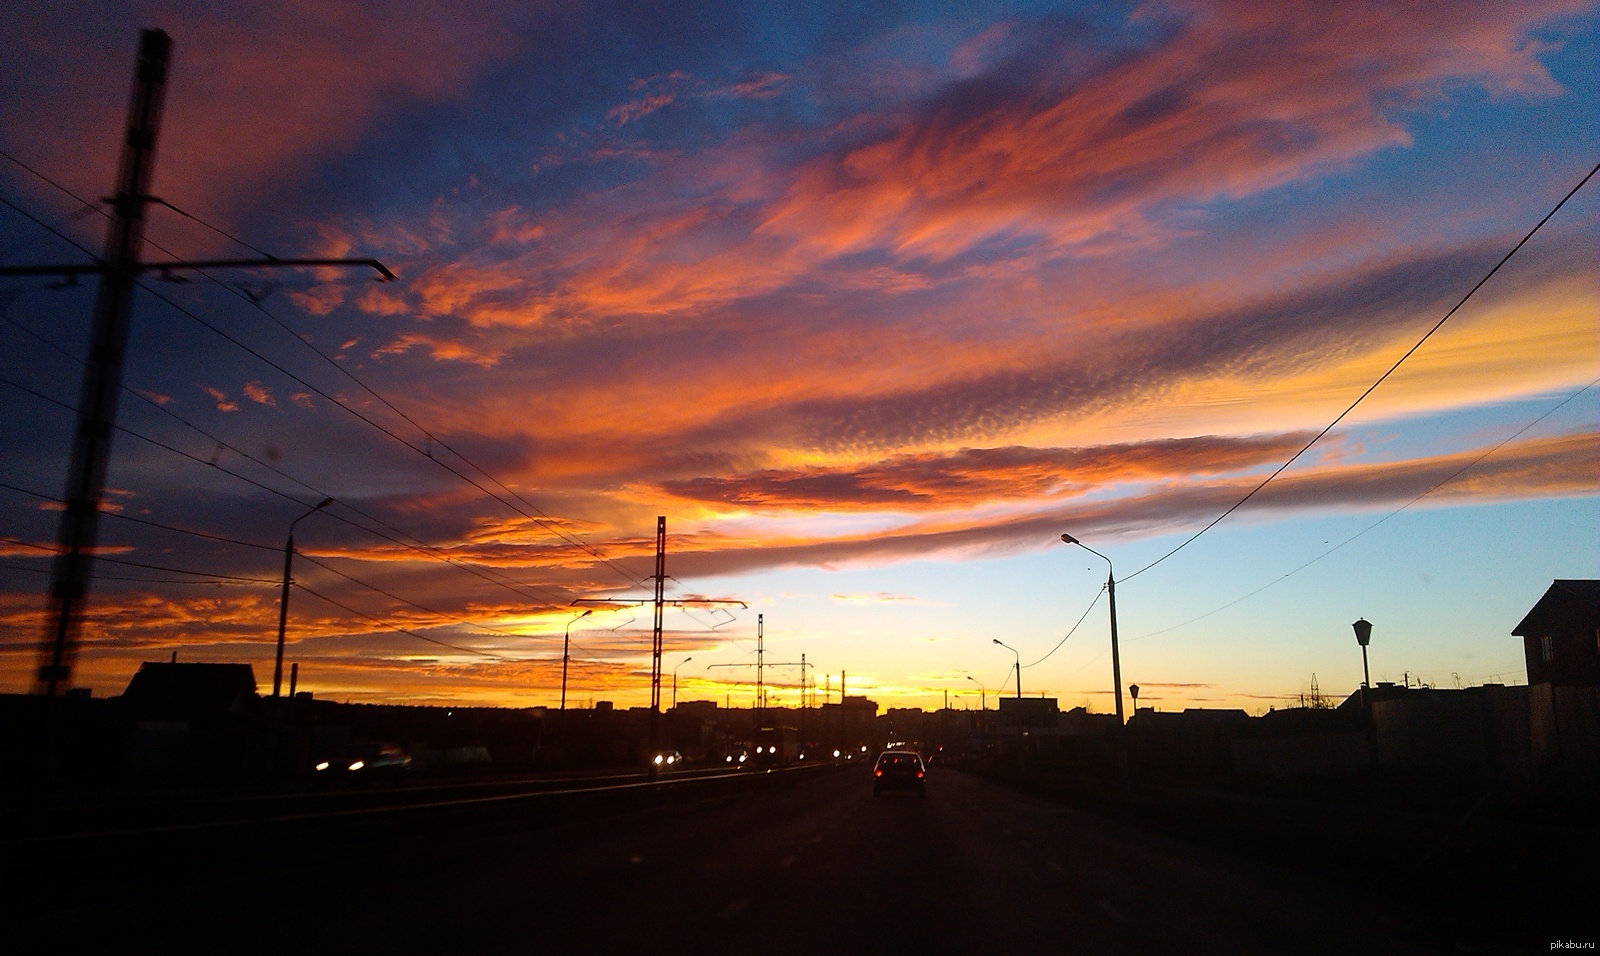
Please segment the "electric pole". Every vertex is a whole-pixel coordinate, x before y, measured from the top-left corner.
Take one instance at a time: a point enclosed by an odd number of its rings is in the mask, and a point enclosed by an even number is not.
[[[743,608],[748,606],[742,600],[680,599],[668,600],[664,598],[666,546],[666,516],[657,517],[653,598],[644,600],[603,598],[579,599],[572,602],[573,606],[605,606],[626,605],[638,606],[648,603],[653,605],[651,691],[649,726],[649,748],[652,756],[659,749],[662,660],[664,637],[664,610],[666,606],[717,606],[735,604]],[[654,773],[655,764],[650,762],[650,770]]]
[[[371,266],[389,280],[395,276],[374,259],[353,259],[213,261],[148,264],[141,262],[146,207],[158,199],[149,194],[162,115],[172,44],[164,30],[142,30],[118,173],[102,259],[94,264],[0,267],[0,276],[99,274],[100,278],[68,474],[66,496],[49,590],[48,628],[42,642],[36,689],[53,697],[69,686],[76,656],[109,459],[136,280],[144,271],[313,264]]]

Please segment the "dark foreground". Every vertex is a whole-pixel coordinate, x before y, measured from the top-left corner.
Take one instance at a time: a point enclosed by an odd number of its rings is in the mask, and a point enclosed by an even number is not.
[[[138,833],[6,846],[8,952],[453,953],[543,952],[936,953],[964,952],[1197,954],[1446,952],[1472,948],[1472,941],[1440,936],[1428,921],[1352,890],[1131,828],[944,769],[932,773],[927,796],[871,796],[871,782],[858,771],[815,770],[590,796],[552,795],[415,809]]]

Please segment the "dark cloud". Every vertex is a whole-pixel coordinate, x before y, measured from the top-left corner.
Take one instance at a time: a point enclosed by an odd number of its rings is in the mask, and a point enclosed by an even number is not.
[[[1086,449],[1046,449],[1019,447],[965,449],[947,454],[933,453],[898,456],[872,464],[846,469],[767,470],[741,475],[699,477],[661,483],[663,490],[675,496],[747,507],[814,508],[829,510],[935,510],[965,508],[999,501],[1036,499],[1078,493],[1107,482],[1140,481],[1241,470],[1284,458],[1306,444],[1309,434],[1255,438],[1208,437],[1125,444]]]

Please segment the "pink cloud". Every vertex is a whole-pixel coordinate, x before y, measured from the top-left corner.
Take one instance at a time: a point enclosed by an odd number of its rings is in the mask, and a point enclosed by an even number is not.
[[[218,411],[227,412],[235,412],[239,410],[237,403],[229,399],[226,394],[220,390],[207,386],[201,386],[202,390],[212,398]]]
[[[259,404],[275,408],[276,402],[270,390],[258,381],[252,381],[243,386],[242,390],[246,397]]]

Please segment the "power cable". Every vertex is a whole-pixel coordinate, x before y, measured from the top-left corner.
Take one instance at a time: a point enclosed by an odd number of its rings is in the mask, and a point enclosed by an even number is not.
[[[1591,389],[1600,384],[1600,379],[1596,379],[1571,394],[1544,413],[1415,497],[1362,530],[1283,575],[1232,601],[1181,623],[1130,639],[1134,642],[1152,638],[1190,625],[1236,605],[1257,595],[1308,568],[1367,534],[1456,479]]]
[[[1282,473],[1300,457],[1325,436],[1369,396],[1435,333],[1525,245],[1600,169],[1600,164],[1596,164],[1534,227],[1530,230],[1436,323],[1386,371],[1353,402],[1304,446],[1236,503],[1193,535],[1160,557],[1122,579],[1126,582],[1160,564],[1186,547],[1242,506]]]
[[[348,574],[328,564],[302,552],[297,552],[303,559],[336,575],[396,601],[435,616],[443,620],[496,633],[523,639],[532,639],[536,636],[467,620],[427,607]]]
[[[555,526],[553,518],[421,425],[385,397],[317,348],[270,312],[254,297],[244,294],[201,270],[200,274],[255,307],[286,332],[402,418],[428,438],[536,513],[539,517],[527,514],[470,478],[346,405],[338,399],[316,388],[259,353],[216,328],[142,282],[140,286],[166,303],[305,387],[310,388],[319,395],[414,451],[430,459],[491,497],[571,544],[585,551],[630,581],[633,575],[595,548]],[[87,207],[105,215],[103,211],[10,154],[0,150],[0,154]],[[268,258],[269,254],[164,200],[155,200],[162,205]],[[93,257],[92,253],[63,233],[0,196],[3,202],[34,222]],[[178,259],[176,255],[152,240],[146,239],[152,246]]]
[[[98,258],[88,249],[74,239],[40,219],[34,216],[19,206],[0,195],[0,203],[10,208],[42,228],[66,242],[98,262]]]
[[[147,519],[143,519],[127,515],[117,512],[104,512],[108,516],[118,518],[124,520],[131,521],[161,529],[227,543],[276,552],[281,550],[278,546],[266,545],[234,539],[224,537],[203,532],[199,532]],[[50,496],[16,486],[8,483],[0,482],[0,486],[10,490],[59,504],[65,504],[61,500]],[[172,448],[154,440],[122,428],[121,426],[117,426],[118,430],[156,445],[177,454],[195,461],[201,460],[188,455],[180,450]],[[411,603],[386,592],[368,583],[355,578],[333,569],[329,567],[334,573],[367,587],[380,592],[405,603]],[[441,617],[447,617],[447,616],[423,607],[419,605],[412,605]],[[16,386],[10,381],[0,378],[0,383]],[[321,564],[308,556],[302,555],[306,560]],[[31,394],[38,395],[30,390],[23,389]],[[351,524],[356,527],[360,528],[361,526],[357,524],[346,522]],[[466,623],[471,624],[472,622],[461,621],[460,623]],[[262,487],[269,491],[273,491],[273,489]],[[224,473],[233,474],[230,471]],[[399,544],[403,544],[403,542],[395,542]],[[472,626],[484,626],[475,624]],[[516,635],[525,637],[528,635]],[[47,398],[46,398],[46,400],[55,401]],[[280,491],[275,493],[282,494]],[[516,633],[514,632],[504,632],[507,633]]]
[[[522,517],[540,524],[544,521],[492,491],[451,465],[430,454],[395,432],[285,368],[152,287],[141,280],[138,285],[153,296],[230,343],[248,353],[293,381],[314,392],[324,399],[398,443],[433,462]],[[631,580],[633,576],[607,560],[593,549],[580,545]]]
[[[568,599],[544,588],[515,581],[503,575],[492,577],[483,569],[455,558],[432,546],[426,544],[370,513],[348,502],[340,502],[343,507],[397,535],[409,538],[416,543],[409,543],[336,514],[329,514],[333,519],[399,546],[456,566],[497,586],[534,597],[541,602],[563,607]],[[124,384],[121,389],[227,450],[304,488],[319,497],[333,497],[321,490],[229,443],[183,417],[159,402]],[[217,464],[172,448],[123,426],[116,426],[118,430],[220,471],[297,504],[305,504],[293,496]],[[8,316],[0,314],[0,319],[81,366],[82,361],[59,346]],[[2,382],[75,413],[77,408],[1,377]]]
[[[1037,661],[1022,666],[1026,668],[1030,668],[1044,662],[1063,646],[1066,642],[1084,622],[1090,613],[1098,603],[1100,595],[1106,592],[1103,585],[1100,590],[1082,615],[1065,636],[1053,648]]]
[[[498,660],[513,661],[538,660],[526,658],[511,658],[453,644],[393,625],[359,611],[297,582],[293,582],[295,587],[351,614],[384,628],[430,643],[466,653]]]
[[[253,584],[274,585],[280,584],[277,580],[260,579],[214,572],[204,572],[134,561],[96,554],[95,560],[121,565],[171,573]],[[7,536],[0,535],[0,541],[53,554],[63,553],[60,549],[24,541]]]

